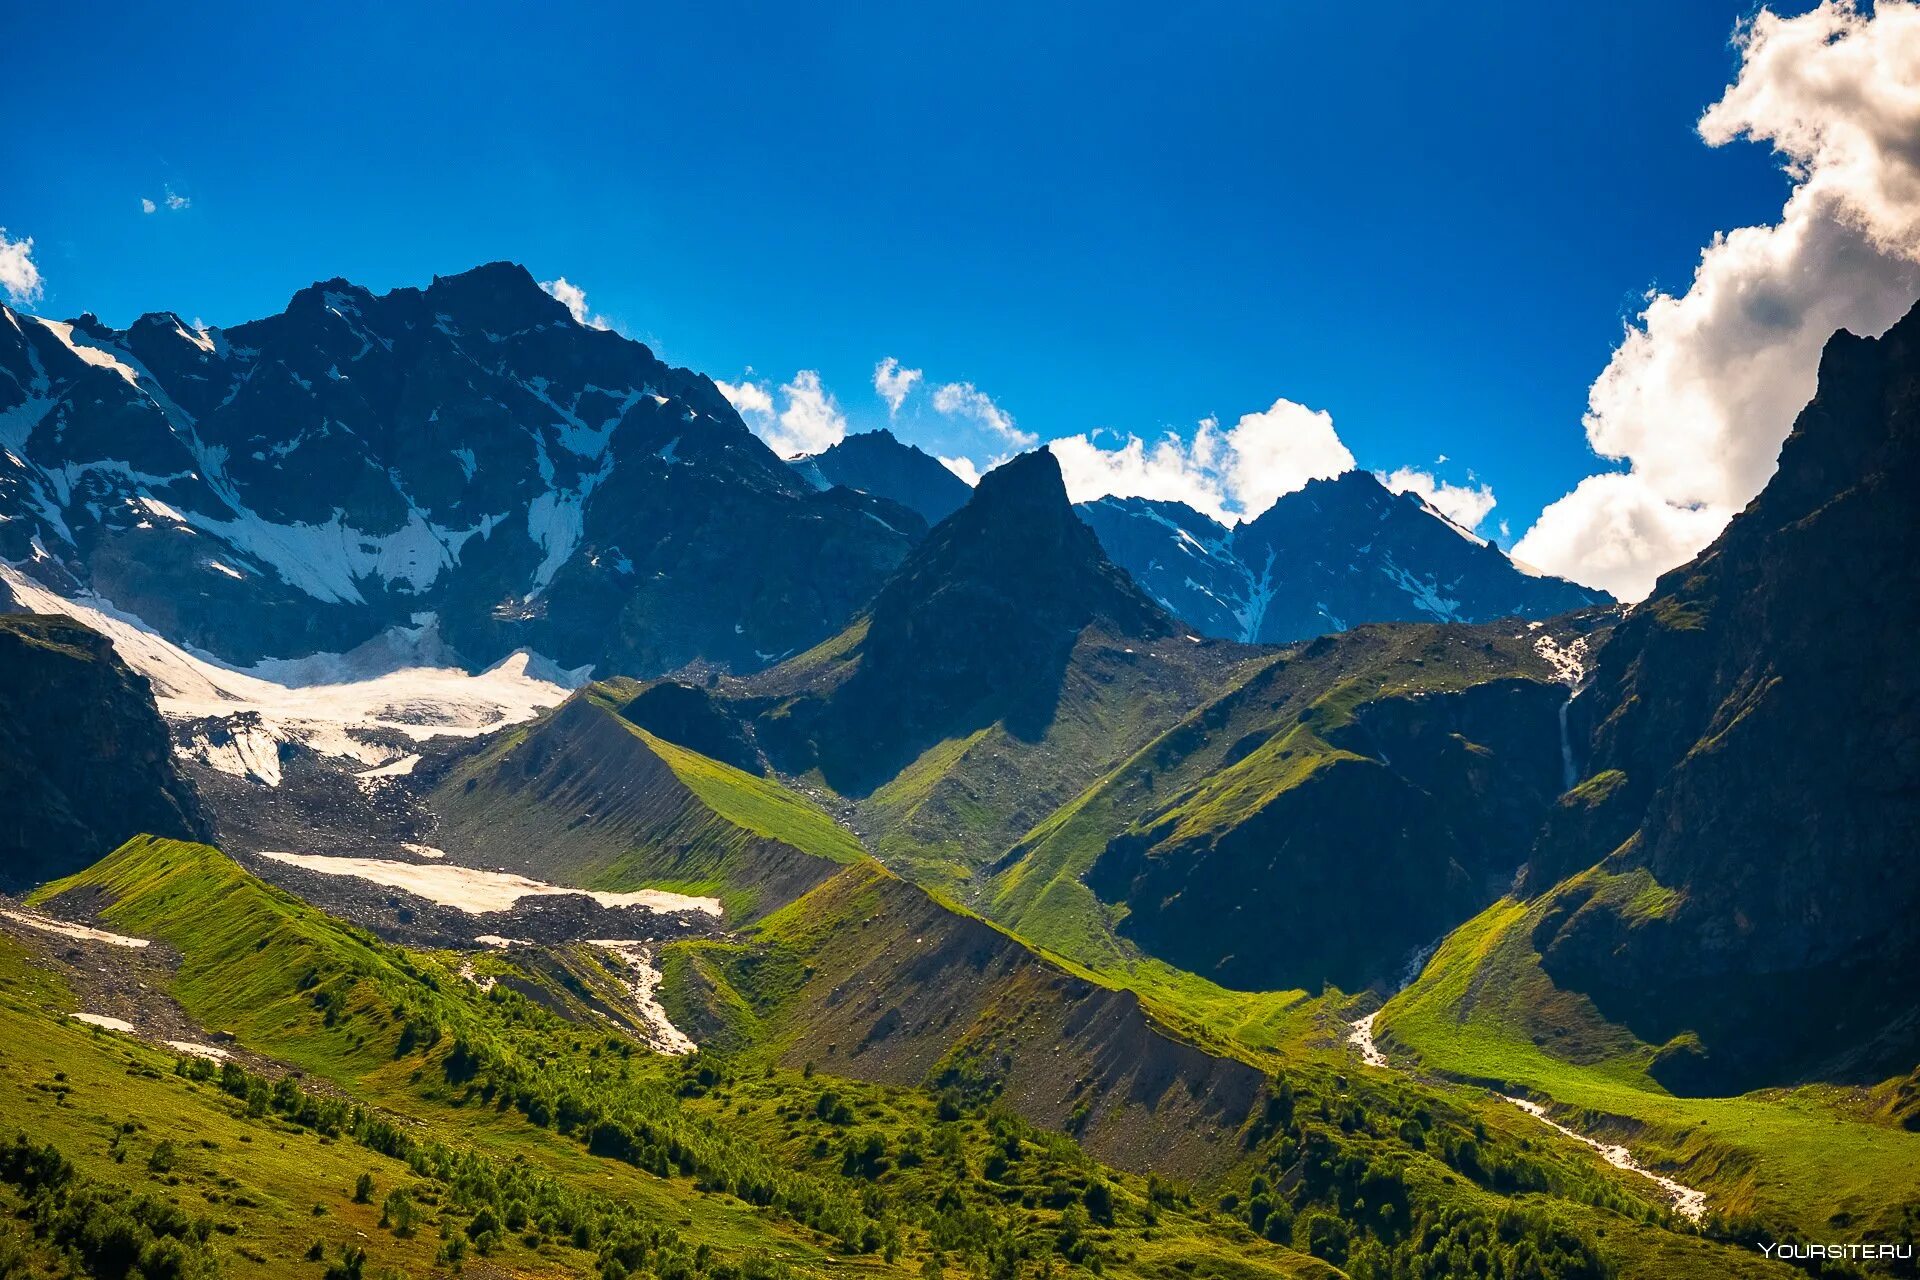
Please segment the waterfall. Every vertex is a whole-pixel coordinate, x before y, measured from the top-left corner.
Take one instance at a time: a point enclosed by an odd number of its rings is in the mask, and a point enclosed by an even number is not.
[[[1563,768],[1563,793],[1573,789],[1577,780],[1574,756],[1569,726],[1569,713],[1573,700],[1579,695],[1576,688],[1559,709],[1558,716],[1561,756]]]

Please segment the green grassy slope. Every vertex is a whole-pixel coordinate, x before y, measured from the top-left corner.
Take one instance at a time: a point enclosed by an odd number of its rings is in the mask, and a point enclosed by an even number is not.
[[[206,1028],[233,1033],[242,1043],[264,1045],[310,1069],[342,1074],[365,1070],[369,1063],[392,1057],[404,1037],[458,1015],[458,992],[448,993],[434,970],[260,881],[210,846],[139,836],[85,871],[49,883],[30,896],[37,905],[97,906],[98,915],[116,930],[169,944],[182,958],[171,992]]]
[[[858,821],[877,856],[916,880],[970,899],[982,872],[1022,835],[1218,689],[1236,681],[1252,659],[1247,651],[1220,646],[1197,646],[1181,637],[1148,641],[1114,639],[1090,630],[1074,645],[1044,729],[1038,733],[997,720],[932,745],[857,804]]]
[[[1150,860],[1160,849],[1216,847],[1237,829],[1291,803],[1311,812],[1317,787],[1337,788],[1336,772],[1385,772],[1376,755],[1402,759],[1381,744],[1382,735],[1408,733],[1408,723],[1434,739],[1421,750],[1467,757],[1437,709],[1446,695],[1493,686],[1540,689],[1542,705],[1556,697],[1551,670],[1534,649],[1534,633],[1504,628],[1368,627],[1285,650],[1179,721],[1028,832],[1005,859],[982,905],[990,915],[1036,943],[1107,973],[1139,969],[1140,949],[1120,937],[1121,908],[1101,901],[1087,885],[1088,874],[1116,839],[1143,845]],[[1442,816],[1463,825],[1521,827],[1524,819],[1484,806],[1467,814]],[[1406,808],[1435,780],[1417,773],[1403,776]],[[1341,807],[1332,818],[1357,824],[1362,817]]]
[[[1583,1131],[1616,1136],[1648,1163],[1708,1192],[1710,1209],[1731,1218],[1792,1225],[1812,1238],[1826,1239],[1841,1227],[1847,1240],[1896,1231],[1904,1215],[1920,1216],[1920,1134],[1901,1128],[1883,1114],[1873,1091],[1817,1086],[1720,1098],[1673,1097],[1647,1073],[1659,1050],[1604,1019],[1584,995],[1558,989],[1541,967],[1530,938],[1552,899],[1528,904],[1504,898],[1449,937],[1414,985],[1388,1003],[1377,1022],[1385,1041],[1426,1069],[1548,1099]],[[1642,871],[1597,887],[1619,899],[1624,910],[1659,910],[1661,894]]]
[[[240,1274],[297,1274],[287,1255],[318,1238],[327,1263],[344,1243],[368,1249],[372,1265],[433,1271],[432,1253],[464,1240],[469,1262],[512,1274],[597,1275],[637,1229],[648,1237],[638,1274],[723,1280],[782,1273],[941,1274],[1215,1276],[1384,1276],[1439,1242],[1505,1259],[1540,1258],[1543,1276],[1773,1274],[1743,1254],[1672,1232],[1641,1189],[1576,1149],[1458,1095],[1315,1060],[1257,1070],[1164,1037],[1134,997],[1042,962],[1002,932],[863,862],[761,923],[748,943],[679,946],[735,995],[746,1040],[732,1058],[659,1059],[597,1020],[570,1025],[499,985],[484,994],[443,957],[385,946],[264,885],[204,846],[141,840],[40,897],[162,942],[179,957],[167,993],[208,1027],[230,1024],[255,1058],[227,1089],[116,1035],[79,1030],[62,1017],[75,998],[0,937],[0,1037],[37,1048],[0,1068],[0,1108],[37,1117],[37,1135],[94,1171],[204,1200],[233,1229],[208,1230],[212,1248]],[[381,1227],[375,1211],[393,1189],[405,1190],[419,1217],[413,1236]],[[1102,1150],[1137,1167],[1204,1173],[1205,1191],[1101,1164]],[[177,1149],[171,1169],[138,1172],[163,1137]],[[359,1171],[373,1177],[372,1207],[352,1204]],[[304,1069],[304,1082],[272,1085],[280,1063]],[[489,955],[487,973],[506,976],[513,956]],[[260,1005],[260,1017],[235,1018],[236,1001]],[[219,1145],[185,1151],[189,1131]],[[119,1109],[71,1105],[96,1096]]]
[[[864,856],[858,840],[815,805],[784,786],[665,741],[621,717],[619,688],[596,685],[530,726],[505,735],[449,773],[430,798],[447,839],[491,865],[508,866],[547,880],[609,890],[655,887],[719,896],[733,921],[748,919],[794,898],[831,874],[835,866]]]
[[[748,943],[729,949],[705,942],[671,947],[722,991],[721,1022],[728,1006],[750,1009],[759,1050],[788,1065],[816,1064],[823,1071],[900,1084],[949,1084],[999,1095],[1037,1123],[1069,1129],[1101,1156],[1123,1166],[1189,1176],[1217,1173],[1241,1158],[1233,1139],[1256,1103],[1262,1075],[1245,1063],[1195,1047],[1158,1024],[1136,996],[1053,964],[986,922],[942,903],[870,862],[850,869],[761,923]],[[1152,1108],[1136,1105],[1143,1092],[1159,1100]]]
[[[1150,1275],[1178,1256],[1206,1259],[1223,1276],[1327,1275],[1321,1265],[1091,1159],[1067,1139],[1037,1132],[1011,1112],[967,1105],[949,1113],[929,1095],[758,1067],[736,1080],[725,1067],[655,1058],[600,1025],[570,1026],[499,987],[484,996],[437,958],[378,944],[272,889],[205,847],[143,840],[40,896],[51,907],[97,906],[104,921],[164,942],[180,956],[169,994],[209,1025],[233,1024],[245,1049],[305,1069],[313,1105],[283,1110],[277,1093],[250,1115],[247,1085],[225,1092],[166,1069],[170,1061],[124,1038],[62,1021],[74,998],[0,937],[0,1032],[40,1047],[0,1069],[0,1102],[9,1118],[67,1106],[76,1090],[133,1118],[125,1145],[139,1154],[193,1132],[215,1144],[182,1155],[170,1186],[232,1191],[233,1250],[251,1250],[246,1274],[290,1274],[292,1252],[360,1230],[377,1262],[425,1270],[444,1239],[473,1241],[481,1209],[506,1217],[516,1199],[546,1223],[491,1236],[489,1262],[517,1274],[599,1274],[619,1223],[670,1225],[671,1242],[655,1241],[646,1274],[740,1280],[741,1266],[919,1275],[937,1250],[959,1268],[986,1267],[992,1258],[1051,1257],[1061,1270]],[[432,1231],[392,1237],[341,1203],[364,1170],[380,1192],[407,1186]],[[109,1122],[89,1110],[85,1119],[37,1126],[37,1136],[84,1162],[113,1159]],[[408,1008],[433,1010],[439,1027],[411,1041],[367,1034]],[[787,1120],[749,1130],[728,1095],[739,1088]],[[1075,1211],[1099,1184],[1105,1218],[1075,1227]],[[407,1155],[405,1165],[354,1149],[368,1144]],[[148,1084],[118,1086],[123,1057]],[[235,1001],[260,1003],[262,1017],[234,1019]],[[347,1013],[315,993],[352,991]],[[474,1183],[480,1174],[515,1180],[503,1191]],[[347,1095],[336,1104],[313,1092],[315,1081]],[[309,1159],[313,1141],[335,1144],[326,1158]],[[874,1137],[885,1154],[852,1156]],[[231,1144],[246,1158],[213,1156]],[[1158,1262],[1134,1270],[1142,1252]]]

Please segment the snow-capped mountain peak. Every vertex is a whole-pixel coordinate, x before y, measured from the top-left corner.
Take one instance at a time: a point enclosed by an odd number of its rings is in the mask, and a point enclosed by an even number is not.
[[[815,493],[751,434],[709,378],[663,364],[642,343],[580,324],[519,265],[497,263],[379,295],[338,278],[300,289],[283,313],[224,329],[199,329],[160,311],[115,330],[89,315],[62,322],[0,309],[0,557],[68,595],[84,590],[150,621],[170,638],[240,663],[351,649],[423,610],[439,614],[449,647],[476,668],[521,647],[554,654],[561,663],[657,671],[698,659],[739,668],[817,641],[842,623],[904,554],[919,529],[867,518],[859,495]],[[828,557],[835,582],[788,583],[810,557]]]
[[[1454,522],[1415,494],[1394,494],[1369,472],[1353,471],[1284,496],[1259,517],[1229,530],[1182,503],[1107,497],[1076,508],[1097,533],[1109,557],[1124,568],[1161,604],[1204,634],[1248,642],[1283,643],[1370,622],[1403,621],[1479,622],[1506,616],[1537,618],[1608,601],[1605,594],[1519,567],[1493,544]]]

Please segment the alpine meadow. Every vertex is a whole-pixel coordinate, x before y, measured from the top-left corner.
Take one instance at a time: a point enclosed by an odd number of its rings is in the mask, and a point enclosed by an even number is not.
[[[803,1280],[1680,1280],[1920,1277],[1920,0],[1544,8],[1202,9],[523,8],[103,10],[18,15],[0,240],[0,1280]]]

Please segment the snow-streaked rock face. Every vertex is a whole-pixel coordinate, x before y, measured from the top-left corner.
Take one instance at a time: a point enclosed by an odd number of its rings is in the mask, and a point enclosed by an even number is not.
[[[643,344],[578,323],[521,268],[500,263],[378,296],[340,279],[301,290],[283,313],[225,330],[198,330],[163,312],[114,331],[90,317],[57,322],[0,309],[0,558],[68,596],[85,590],[146,621],[164,637],[237,665],[354,649],[431,611],[448,652],[473,671],[524,648],[565,664],[647,674],[697,660],[744,669],[824,639],[863,603],[919,533],[859,494],[816,492],[753,436],[707,377],[663,364]]]
[[[1131,497],[1084,502],[1075,509],[1096,532],[1106,553],[1160,603],[1202,635],[1261,643],[1285,643],[1372,622],[1407,621],[1483,622],[1503,617],[1541,618],[1608,601],[1607,595],[1518,566],[1493,545],[1454,524],[1415,495],[1392,493],[1368,472],[1355,471],[1284,496],[1264,514],[1231,530],[1184,504]]]

